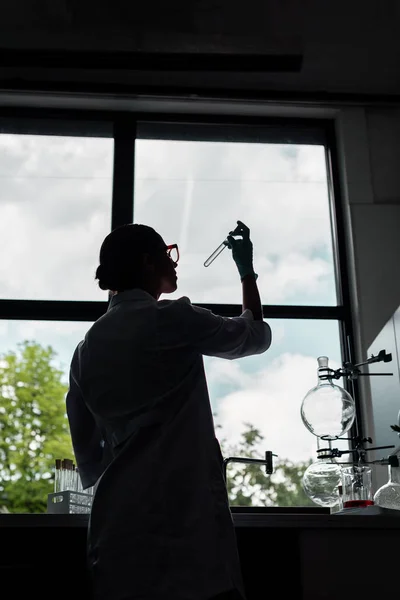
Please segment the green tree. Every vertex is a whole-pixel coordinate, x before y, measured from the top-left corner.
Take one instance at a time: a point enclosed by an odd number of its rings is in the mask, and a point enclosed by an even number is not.
[[[68,423],[65,412],[65,395],[68,387],[63,382],[63,372],[54,365],[55,353],[51,347],[44,347],[34,342],[26,341],[18,346],[17,352],[9,352],[0,356],[0,504],[6,511],[28,513],[46,512],[47,495],[54,490],[53,467],[55,458],[73,458],[73,454]]]
[[[295,463],[290,461],[286,461],[279,459],[274,459],[274,471],[272,475],[266,475],[264,465],[251,464],[229,463],[227,470],[227,488],[231,506],[278,506],[282,507],[309,506],[315,506],[311,499],[305,494],[302,485],[303,473],[312,461]],[[228,447],[225,440],[220,440],[221,448],[224,457],[233,456],[247,458],[264,458],[257,449],[264,439],[259,430],[247,422],[238,446]]]

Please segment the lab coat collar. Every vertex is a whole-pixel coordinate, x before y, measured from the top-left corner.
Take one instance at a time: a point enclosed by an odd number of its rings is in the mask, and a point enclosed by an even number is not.
[[[129,290],[121,292],[111,298],[108,309],[109,310],[116,305],[122,302],[127,301],[139,301],[143,302],[156,303],[156,299],[147,292],[141,289],[137,288],[135,289]]]

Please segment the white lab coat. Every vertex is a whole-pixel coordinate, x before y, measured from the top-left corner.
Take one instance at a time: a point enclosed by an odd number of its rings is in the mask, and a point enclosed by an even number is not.
[[[75,351],[70,370],[70,386],[66,401],[74,450],[84,487],[98,483],[90,517],[88,537],[88,559],[93,578],[96,600],[204,600],[234,588],[244,595],[234,529],[223,476],[221,453],[216,439],[203,364],[202,354],[231,359],[263,353],[271,344],[271,328],[262,321],[254,321],[250,310],[235,318],[223,318],[191,304],[188,298],[159,302],[142,290],[130,290],[114,296],[105,315],[95,322]]]

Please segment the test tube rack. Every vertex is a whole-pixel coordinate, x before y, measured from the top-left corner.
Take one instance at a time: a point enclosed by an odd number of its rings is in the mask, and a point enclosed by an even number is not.
[[[49,494],[48,493],[47,506],[47,514],[90,514],[93,498],[93,494],[89,494],[70,490],[66,490]]]
[[[54,487],[54,492],[49,494],[47,500],[47,512],[50,514],[90,514],[94,491],[94,487],[83,489],[80,477],[77,469],[72,460],[68,459],[55,459]]]

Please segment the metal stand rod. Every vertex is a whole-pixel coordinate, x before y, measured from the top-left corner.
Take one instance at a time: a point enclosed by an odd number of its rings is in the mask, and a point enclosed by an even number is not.
[[[277,456],[272,453],[272,451],[265,451],[265,459],[258,459],[238,457],[229,457],[223,460],[224,476],[225,482],[227,481],[226,476],[227,465],[232,462],[242,463],[247,464],[254,464],[265,465],[266,469],[265,468],[266,474],[273,474],[273,456]]]

